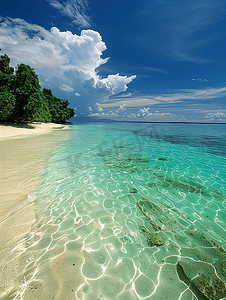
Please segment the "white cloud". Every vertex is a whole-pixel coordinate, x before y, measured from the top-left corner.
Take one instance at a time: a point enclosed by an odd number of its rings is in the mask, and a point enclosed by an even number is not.
[[[87,12],[88,12],[88,2],[85,0],[69,0],[61,2],[57,0],[47,0],[51,6],[57,9],[58,9],[61,14],[70,18],[74,24],[80,27],[85,28],[91,27],[91,22],[90,17]]]
[[[140,71],[139,70],[146,72],[144,71],[149,72],[157,72],[165,74],[169,74],[169,71],[167,71],[162,69],[150,67],[144,66],[139,67],[141,66],[133,66],[132,65],[133,69]]]
[[[201,100],[217,98],[221,97],[226,96],[226,87],[216,88],[198,89],[182,90],[177,92],[173,92],[168,94],[137,96],[129,97],[125,99],[118,97],[110,102],[101,104],[101,108],[117,107],[126,103],[128,104],[128,107],[141,107],[149,105],[184,102],[186,100]]]
[[[53,92],[59,93],[58,97],[64,97],[63,91],[71,92],[76,91],[73,95],[67,97],[72,105],[77,107],[79,111],[85,111],[90,106],[95,106],[96,102],[108,100],[110,96],[126,90],[128,85],[136,76],[130,76],[110,75],[106,78],[101,78],[98,74],[96,70],[99,66],[107,62],[108,58],[102,59],[102,54],[107,48],[101,36],[98,32],[91,30],[82,30],[80,35],[73,34],[69,31],[61,32],[58,28],[54,27],[49,31],[40,26],[27,23],[26,21],[20,19],[0,18],[0,47],[3,53],[5,53],[10,57],[13,66],[22,63],[28,64],[35,69],[41,78],[41,82],[46,82],[47,87],[53,89]]]
[[[42,69],[46,72],[48,72],[48,69],[54,69],[58,74],[62,73],[62,66],[68,64],[68,59],[66,55],[62,53],[61,49],[57,43],[57,38],[52,33],[37,25],[30,24],[23,20],[19,19],[14,19],[12,20],[8,18],[6,19],[0,18],[0,46],[2,50],[10,56],[13,65],[23,62],[31,65],[32,67]]]
[[[125,94],[121,94],[114,97],[118,98],[116,97],[121,98],[126,98],[132,96],[132,93],[123,93]]]
[[[132,80],[136,78],[135,74],[134,76],[126,77],[128,76],[120,76],[119,73],[115,75],[108,75],[108,77],[103,79],[100,79],[98,82],[98,87],[104,87],[108,90],[113,94],[116,94],[122,91],[126,91],[127,89],[127,84],[131,82]]]
[[[125,111],[128,106],[127,104],[125,104],[121,105],[118,109],[118,111]]]
[[[71,92],[75,90],[71,87],[67,85],[63,84],[61,84],[59,88],[60,88],[60,90]]]
[[[204,82],[208,82],[208,80],[207,79],[203,79],[197,78],[199,79],[192,79],[192,81],[197,81]]]
[[[145,108],[145,107],[141,109],[140,109],[137,115],[139,117],[143,117],[150,116],[153,114],[150,112],[150,108],[149,107]]]
[[[120,115],[124,115],[126,110],[128,106],[127,104],[122,104],[124,105],[120,105],[120,106],[115,112],[115,114]]]
[[[133,121],[154,122],[169,122],[186,121],[186,118],[182,115],[178,115],[173,113],[167,112],[157,112],[151,113],[150,114],[149,109],[141,109],[145,111],[144,115],[141,114],[141,110],[140,108],[139,112],[135,112],[127,111],[123,110],[123,108],[119,108],[115,111],[112,111],[112,110],[99,113],[90,113],[90,116],[101,118],[105,118],[114,120],[118,121],[119,120],[128,121]]]
[[[213,113],[209,113],[203,117],[209,119],[211,120],[218,119],[222,120],[220,119],[225,118],[226,118],[226,114],[222,112],[211,112]]]
[[[66,71],[76,71],[82,73],[81,76],[84,80],[88,80],[92,78],[95,80],[95,84],[99,79],[99,77],[96,72],[95,69],[104,64],[108,61],[108,58],[104,59],[101,58],[102,52],[107,49],[107,48],[100,35],[98,32],[91,30],[82,30],[80,36],[71,33],[71,31],[61,32],[58,28],[54,27],[50,30],[53,36],[58,38],[57,41],[59,45],[63,55],[65,54],[67,57],[67,65],[61,67]]]
[[[96,105],[98,112],[103,112],[103,110],[98,102],[97,104],[96,102]]]

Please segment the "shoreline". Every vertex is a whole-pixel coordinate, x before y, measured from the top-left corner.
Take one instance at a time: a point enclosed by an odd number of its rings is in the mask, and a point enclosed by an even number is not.
[[[0,182],[0,250],[6,248],[8,244],[26,234],[35,220],[35,215],[32,200],[28,198],[31,193],[33,193],[39,184],[45,163],[51,155],[54,149],[68,138],[68,130],[71,126],[51,123],[45,124],[41,123],[33,123],[28,125],[28,128],[24,127],[14,127],[10,125],[0,125],[0,163],[1,167]]]
[[[0,124],[0,142],[4,140],[6,140],[10,138],[22,138],[35,135],[50,133],[54,130],[61,130],[70,129],[70,125],[64,124],[48,123],[32,122],[34,123],[20,124]]]

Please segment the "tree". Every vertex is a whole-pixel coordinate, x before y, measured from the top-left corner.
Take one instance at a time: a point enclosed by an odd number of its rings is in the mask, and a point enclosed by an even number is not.
[[[6,88],[8,87],[4,87],[0,88],[0,122],[8,122],[13,121],[13,117],[15,106],[15,96]]]
[[[32,120],[32,116],[33,112],[32,111],[31,116],[26,110],[29,105],[28,103],[30,102],[29,98],[40,91],[41,86],[40,86],[38,77],[35,72],[33,68],[32,68],[28,65],[23,64],[19,64],[16,69],[16,73],[13,82],[13,91],[15,95],[16,99],[15,112],[14,117],[15,115],[15,120],[20,121],[25,121]],[[29,110],[30,112],[33,110]],[[36,99],[37,101],[37,96]]]
[[[0,58],[0,122],[9,122],[12,118],[14,112],[15,106],[15,97],[11,91],[12,87],[12,81],[14,77],[13,72],[14,72],[14,68],[10,66],[10,58],[6,55],[1,55]]]
[[[69,103],[68,100],[64,100],[54,97],[51,90],[44,88],[42,93],[38,76],[33,69],[29,65],[21,64],[17,65],[14,75],[14,68],[10,67],[10,58],[6,55],[1,55],[0,58],[0,122],[30,121],[47,122],[51,121],[58,123],[63,123],[68,119],[74,116],[74,110],[68,107]]]
[[[36,93],[32,94],[29,98],[27,103],[24,108],[24,119],[28,121],[39,122],[50,122],[52,118],[49,109],[48,104],[44,95],[41,91],[37,91]]]
[[[63,100],[59,98],[53,96],[51,89],[48,89],[44,88],[43,90],[43,94],[44,94],[48,102],[50,113],[52,117],[52,122],[59,123],[66,123],[64,122],[74,116],[74,114],[75,114],[73,109],[67,107],[69,104],[68,100]]]
[[[13,77],[14,69],[13,67],[10,67],[10,58],[5,54],[0,56],[0,88],[5,87],[7,87],[9,90],[11,87]]]

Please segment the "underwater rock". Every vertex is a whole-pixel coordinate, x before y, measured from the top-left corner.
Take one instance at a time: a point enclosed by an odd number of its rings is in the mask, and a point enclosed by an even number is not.
[[[226,282],[226,251],[222,246],[217,244],[216,242],[212,240],[202,233],[200,233],[196,231],[188,231],[187,234],[191,237],[192,247],[193,252],[192,257],[196,257],[201,260],[212,264],[215,268],[219,277]]]
[[[192,257],[192,259],[188,258],[181,258],[177,265],[177,270],[179,278],[190,287],[198,299],[220,300],[222,298],[226,297],[226,250],[220,245],[218,241],[213,241],[212,238],[208,237],[208,231],[205,233],[192,229],[191,224],[187,219],[182,217],[179,212],[166,207],[162,202],[156,203],[143,197],[137,201],[137,205],[146,218],[145,226],[141,226],[139,229],[146,239],[148,246],[153,247],[167,246],[169,244],[166,243],[168,239],[174,237],[175,242],[179,245],[181,245],[181,239],[185,240],[185,245],[181,246],[181,256]]]
[[[135,188],[130,188],[129,193],[138,193],[138,190]]]
[[[193,178],[188,178],[184,176],[176,177],[168,175],[165,174],[165,170],[163,173],[163,170],[156,171],[154,167],[149,169],[154,179],[152,182],[148,182],[147,185],[150,188],[163,188],[165,187],[181,191],[185,193],[198,193],[208,197],[220,199],[220,200],[225,201],[226,199],[226,191],[213,189],[206,187],[198,182]]]
[[[114,145],[113,147],[117,149],[124,149],[125,147],[121,145],[117,146]]]
[[[201,194],[205,196],[213,198],[217,198],[223,201],[226,200],[226,192],[219,190],[208,188],[198,182],[193,178],[189,178],[184,176],[180,176],[166,175],[165,171],[157,166],[152,167],[148,166],[148,172],[150,172],[154,178],[153,182],[148,182],[147,185],[150,188],[166,188],[173,189],[181,191],[185,193],[194,193]],[[96,154],[101,158],[104,164],[108,167],[115,170],[129,174],[142,171],[142,165],[150,162],[150,158],[140,155],[134,154],[124,149],[120,152],[124,153],[115,152],[114,147],[121,148],[126,148],[125,145],[120,146],[113,146],[113,148],[105,150]],[[160,158],[158,160],[168,161],[168,158]]]
[[[110,150],[106,150],[102,152],[99,152],[95,155],[102,157],[108,156],[112,154],[112,151]]]
[[[192,193],[201,194],[208,197],[213,198],[213,197],[224,201],[226,200],[226,191],[219,189],[219,190],[204,185],[199,182],[200,180],[195,178],[183,175],[179,176],[178,175],[168,174],[173,170],[163,168],[163,166],[150,165],[144,170],[149,173],[150,173],[153,178],[151,182],[147,182],[147,186],[150,188],[166,188],[179,191],[186,193]],[[150,161],[149,157],[144,156],[129,152],[125,151],[119,155],[115,155],[115,153],[113,150],[109,150],[102,153],[97,154],[100,156],[105,156],[101,158],[109,164],[106,165],[111,168],[116,169],[120,171],[128,173],[139,172],[143,170],[143,164],[151,162]],[[168,161],[168,158],[161,157],[158,160]]]
[[[140,209],[143,214],[149,219],[152,220],[151,215],[158,219],[164,226],[162,226],[162,228],[169,229],[166,223],[170,220],[169,219],[167,215],[158,204],[153,203],[155,202],[150,201],[144,197],[142,199],[138,200],[137,205]],[[163,206],[162,202],[161,205]]]
[[[202,247],[215,248],[217,249],[226,255],[225,250],[219,244],[208,237],[208,233],[204,234],[194,230],[192,224],[186,216],[185,214],[181,215],[179,211],[167,207],[161,202],[157,203],[157,204],[144,197],[140,198],[136,204],[148,221],[149,223],[149,227],[155,230],[155,231],[159,231],[170,232],[175,234],[175,239],[178,234],[182,233],[186,234],[189,238],[190,242],[193,247],[196,247],[196,245],[201,245]],[[225,259],[226,262],[226,256]]]
[[[150,162],[150,159],[147,157],[141,155],[137,155],[135,154],[133,155],[129,155],[126,159],[129,161],[131,161],[139,163],[146,163]]]
[[[140,199],[137,203],[137,205],[141,211],[147,219],[149,224],[147,229],[144,225],[140,227],[141,234],[142,232],[147,240],[147,244],[151,247],[157,246],[158,247],[164,245],[167,239],[167,236],[165,235],[165,231],[169,231],[169,229],[165,223],[160,219],[162,218],[158,218],[154,221],[152,220],[151,215],[151,214],[155,212],[164,213],[160,207],[160,206],[154,203],[149,201],[145,198],[143,196],[143,199]]]
[[[203,300],[219,300],[226,297],[226,287],[224,282],[216,275],[215,270],[211,265],[203,262],[195,262],[194,260],[186,258],[182,258],[176,265],[178,275],[181,281],[183,281],[194,293],[198,299]]]
[[[148,184],[147,182],[148,187],[153,188],[158,186],[157,183],[153,182],[149,182]]]
[[[204,187],[200,184],[199,184],[193,179],[186,179],[178,178],[173,179],[166,177],[165,181],[169,183],[172,187],[183,192],[195,193],[199,193],[204,194]]]
[[[226,258],[225,256],[222,260],[221,256],[220,258],[215,260],[216,268],[219,274],[220,275],[224,278],[226,279]],[[218,249],[220,250],[223,248]]]
[[[202,245],[202,247],[217,247],[217,244],[213,241],[209,239],[203,234],[196,231],[188,231],[187,234],[193,237],[191,238],[197,243]]]
[[[131,173],[138,172],[142,170],[142,164],[149,163],[150,159],[147,157],[140,155],[134,154],[129,151],[128,152],[126,148],[124,144],[123,146],[113,146],[113,149],[109,149],[98,153],[97,154],[102,160],[105,165],[111,169],[130,174]],[[117,151],[117,149],[119,149],[122,148],[122,151]]]
[[[226,201],[226,196],[225,195],[222,191],[216,190],[212,191],[210,191],[210,195],[214,197],[215,198],[217,198],[224,201],[225,199]]]
[[[203,194],[206,193],[205,189],[201,184],[197,183],[194,179],[190,179],[176,178],[168,176],[164,176],[155,172],[153,172],[152,175],[155,175],[157,180],[157,183],[156,181],[147,183],[148,187],[152,188],[157,187],[167,187],[184,192],[195,193],[199,193]]]
[[[151,247],[158,246],[156,247],[163,246],[166,241],[167,240],[163,238],[165,237],[160,236],[157,232],[151,232],[146,228],[143,226],[140,227],[141,233],[143,233],[147,240],[148,245]]]

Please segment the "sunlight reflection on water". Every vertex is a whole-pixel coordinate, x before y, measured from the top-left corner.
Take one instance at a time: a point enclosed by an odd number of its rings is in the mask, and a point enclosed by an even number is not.
[[[92,125],[74,126],[69,139],[61,148],[57,150],[47,163],[40,187],[32,196],[34,200],[36,219],[31,231],[11,248],[4,260],[3,269],[9,267],[13,260],[18,262],[18,272],[10,287],[2,293],[11,299],[36,299],[42,297],[50,299],[114,299],[166,299],[165,295],[169,294],[168,299],[196,299],[203,295],[212,299],[219,299],[226,296],[225,282],[226,278],[226,256],[225,251],[226,189],[225,154],[222,146],[203,143],[204,128],[200,126],[200,135],[189,126],[156,124],[124,124]],[[223,132],[215,130],[215,138],[219,143],[223,143]],[[206,129],[212,137],[214,128]],[[208,294],[212,287],[212,295]],[[197,139],[202,135],[202,140]]]

